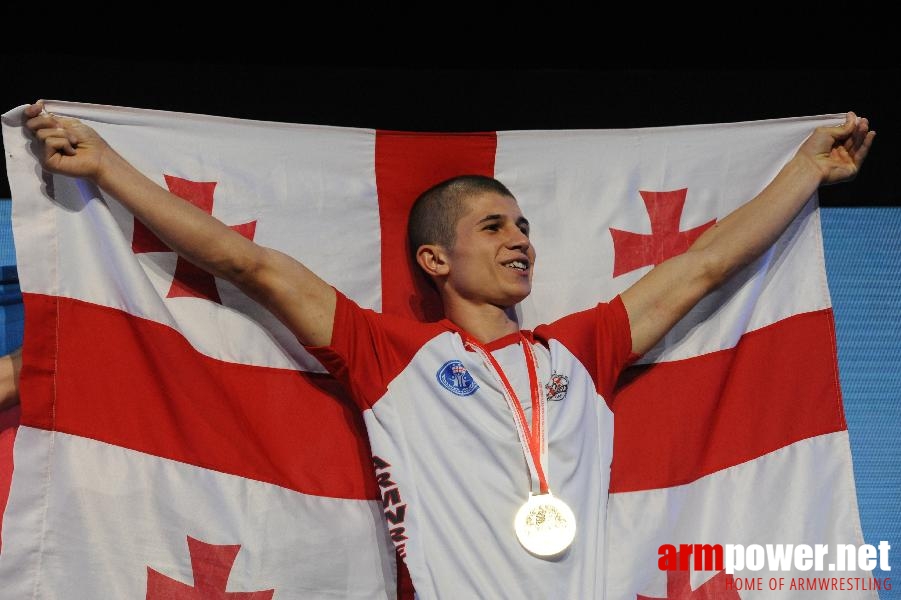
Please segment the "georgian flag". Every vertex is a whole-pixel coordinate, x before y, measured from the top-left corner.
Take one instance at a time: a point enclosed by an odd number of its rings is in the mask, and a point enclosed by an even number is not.
[[[41,172],[19,107],[3,115],[3,132],[14,202],[14,230],[26,315],[21,423],[15,441],[13,479],[0,533],[0,595],[4,598],[234,598],[410,598],[385,527],[362,421],[344,393],[280,323],[227,282],[214,279],[174,254],[115,201],[89,183]],[[538,258],[533,294],[517,310],[525,329],[613,297],[762,189],[816,125],[841,123],[841,114],[733,124],[625,130],[517,131],[464,134],[414,133],[276,123],[50,101],[48,111],[82,119],[147,176],[257,242],[291,254],[364,307],[431,321],[441,316],[437,298],[412,269],[405,251],[406,215],[415,196],[432,184],[462,172],[494,175],[511,189],[531,222]],[[832,311],[826,282],[816,198],[812,199],[775,247],[702,302],[623,378],[614,402],[616,432],[608,528],[608,599],[785,597],[776,592],[726,592],[722,572],[666,572],[657,568],[660,544],[863,543],[838,377]],[[874,592],[819,592],[817,598],[874,598]]]

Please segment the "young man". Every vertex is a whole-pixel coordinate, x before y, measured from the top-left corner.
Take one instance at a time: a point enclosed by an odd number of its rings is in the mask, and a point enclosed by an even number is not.
[[[54,172],[89,179],[118,200],[174,250],[216,276],[228,279],[275,314],[335,376],[347,385],[364,414],[378,478],[386,491],[384,502],[390,534],[407,562],[419,597],[487,597],[596,598],[604,595],[606,499],[612,450],[613,416],[605,402],[621,369],[635,356],[645,353],[701,298],[772,245],[819,185],[853,179],[874,140],[866,121],[849,112],[843,125],[816,129],[761,194],[705,232],[686,253],[662,263],[614,300],[528,332],[521,332],[511,310],[530,293],[536,253],[529,239],[529,225],[509,190],[491,178],[463,176],[424,192],[411,213],[410,240],[417,264],[436,285],[447,317],[438,323],[415,323],[361,309],[293,258],[254,244],[205,213],[169,193],[128,164],[91,129],[77,121],[45,114],[40,103],[27,107],[28,127],[44,145],[44,167]]]

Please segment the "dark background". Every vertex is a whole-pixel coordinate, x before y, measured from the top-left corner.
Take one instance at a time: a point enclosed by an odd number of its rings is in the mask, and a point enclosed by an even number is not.
[[[299,123],[420,131],[478,131],[531,129],[626,128],[741,121],[853,111],[868,118],[878,135],[871,155],[856,182],[822,189],[823,206],[901,205],[901,184],[896,174],[901,165],[901,127],[895,108],[901,99],[901,67],[859,68],[724,68],[644,67],[614,68],[552,60],[468,62],[464,59],[396,62],[371,59],[361,67],[338,63],[314,64],[288,55],[212,50],[182,54],[134,52],[0,53],[0,111],[43,98]],[[5,172],[0,184],[0,197],[10,197]]]

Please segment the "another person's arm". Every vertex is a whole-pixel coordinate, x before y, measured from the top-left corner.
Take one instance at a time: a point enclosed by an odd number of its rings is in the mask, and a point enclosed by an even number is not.
[[[0,356],[0,411],[7,409],[19,403],[19,376],[21,369],[21,347],[11,353]]]
[[[286,254],[253,243],[208,214],[166,190],[142,174],[115,151],[92,129],[75,119],[61,117],[43,112],[42,102],[26,107],[27,126],[43,144],[43,165],[49,171],[90,180],[121,203],[173,250],[207,272],[231,282],[278,317],[306,345],[326,345],[330,342],[336,301],[334,289],[299,262]]]
[[[633,354],[645,354],[703,297],[726,281],[735,271],[753,261],[771,246],[786,229],[819,186],[849,180],[855,177],[871,146],[875,133],[868,130],[868,120],[848,112],[844,125],[817,128],[804,142],[795,154],[763,191],[710,228],[683,254],[672,258],[658,265],[622,294],[632,330]]]

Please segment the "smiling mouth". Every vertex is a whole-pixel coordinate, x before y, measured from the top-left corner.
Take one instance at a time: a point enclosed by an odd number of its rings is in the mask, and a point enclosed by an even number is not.
[[[515,260],[504,264],[505,267],[513,269],[518,271],[523,272],[527,271],[529,267],[528,261],[519,260]]]

